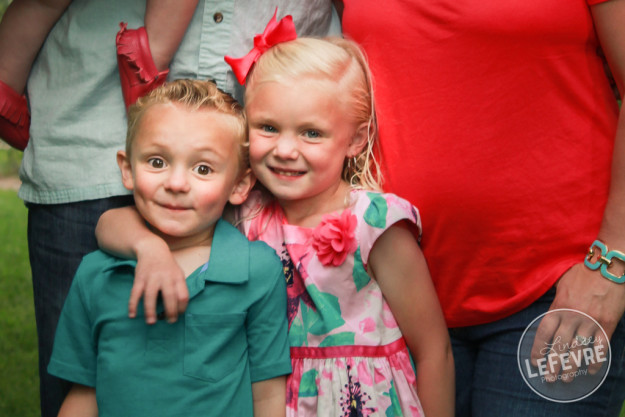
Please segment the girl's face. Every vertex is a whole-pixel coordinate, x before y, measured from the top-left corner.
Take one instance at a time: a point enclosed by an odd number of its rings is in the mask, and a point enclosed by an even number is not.
[[[349,116],[345,105],[338,98],[341,93],[336,82],[304,78],[296,80],[266,82],[250,86],[247,95],[246,111],[249,125],[250,155],[251,167],[258,179],[276,198],[283,207],[295,202],[310,202],[315,207],[336,196],[346,184],[341,178],[345,158],[354,156],[361,150],[364,144],[356,124]]]

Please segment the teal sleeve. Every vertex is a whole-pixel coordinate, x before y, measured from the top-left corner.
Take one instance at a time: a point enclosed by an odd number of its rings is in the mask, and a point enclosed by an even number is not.
[[[287,306],[286,285],[282,265],[274,250],[270,248],[261,242],[253,242],[250,253],[250,274],[253,280],[264,292],[250,308],[246,324],[248,341],[251,381],[256,382],[291,373],[291,366],[288,337],[288,327],[286,311]]]
[[[97,347],[92,335],[91,316],[89,309],[87,291],[82,287],[94,282],[96,277],[89,270],[88,260],[83,260],[75,276],[62,310],[56,332],[51,360],[48,366],[48,372],[53,375],[66,380],[95,388],[96,378],[96,369]]]

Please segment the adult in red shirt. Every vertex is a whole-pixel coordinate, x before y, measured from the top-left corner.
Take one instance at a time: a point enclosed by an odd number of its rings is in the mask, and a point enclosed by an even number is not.
[[[586,416],[618,414],[625,395],[625,365],[621,358],[625,337],[625,284],[615,283],[583,265],[584,256],[595,239],[605,242],[609,250],[625,251],[625,126],[598,51],[602,47],[621,92],[625,84],[625,0],[516,0],[494,1],[462,0],[421,0],[405,1],[345,0],[339,3],[345,36],[358,41],[367,52],[374,78],[382,160],[387,190],[405,197],[420,209],[423,220],[423,247],[451,333],[457,372],[457,415],[532,415],[538,411],[556,415],[579,412]],[[516,350],[523,331],[534,318],[552,308],[574,308],[595,318],[611,337],[613,358],[611,369],[600,389],[584,400],[566,405],[545,401],[525,386],[517,367]],[[620,276],[625,266],[619,264],[612,269]],[[560,329],[571,328],[573,322],[563,321]]]

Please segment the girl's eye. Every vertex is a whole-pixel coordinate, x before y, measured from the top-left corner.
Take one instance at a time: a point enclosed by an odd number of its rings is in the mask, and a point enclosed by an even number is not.
[[[304,136],[308,139],[318,139],[321,137],[321,133],[319,131],[313,130],[308,130],[304,132]]]
[[[151,167],[161,169],[159,168],[163,168],[165,166],[165,162],[160,158],[150,158],[149,160],[148,158],[148,163]]]
[[[212,169],[207,165],[200,165],[196,167],[195,166],[194,171],[200,175],[207,175],[211,173],[212,171]]]
[[[261,128],[264,132],[270,133],[274,133],[277,132],[277,129],[274,127],[270,125],[262,125]]]

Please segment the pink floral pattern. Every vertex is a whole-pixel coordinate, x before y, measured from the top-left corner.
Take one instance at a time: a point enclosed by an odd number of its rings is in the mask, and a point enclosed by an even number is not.
[[[313,238],[312,245],[316,252],[319,259],[324,266],[338,266],[342,264],[348,255],[355,252],[358,245],[355,237],[355,233],[357,222],[356,216],[352,214],[350,210],[346,209],[340,215],[332,214],[323,216],[321,223],[313,230]]]

